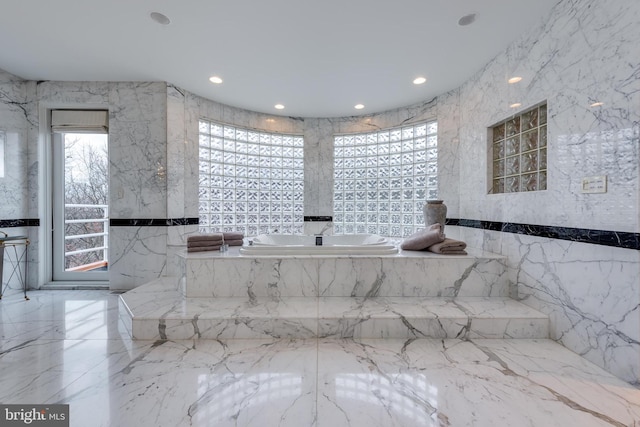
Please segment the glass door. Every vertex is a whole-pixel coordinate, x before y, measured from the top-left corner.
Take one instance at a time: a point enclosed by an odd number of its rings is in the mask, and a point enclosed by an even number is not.
[[[108,199],[108,133],[75,133],[53,132],[53,195],[52,199],[53,215],[53,281],[108,281],[109,218]]]

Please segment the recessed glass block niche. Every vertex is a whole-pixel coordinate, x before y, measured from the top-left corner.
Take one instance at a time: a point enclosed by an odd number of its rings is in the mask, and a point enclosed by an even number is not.
[[[492,174],[492,180],[491,193],[508,193],[547,190],[547,107],[546,103],[528,110],[507,120],[501,122],[490,128],[490,133],[492,160]]]

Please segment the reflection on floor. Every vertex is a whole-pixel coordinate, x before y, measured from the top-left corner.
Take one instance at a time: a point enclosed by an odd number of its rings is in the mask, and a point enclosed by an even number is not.
[[[299,340],[239,340],[131,341],[119,321],[117,296],[104,291],[31,291],[26,302],[19,293],[6,295],[0,302],[0,403],[70,403],[71,426],[332,426],[633,426],[640,425],[640,391],[550,340],[400,340],[396,339],[374,340],[315,339]]]

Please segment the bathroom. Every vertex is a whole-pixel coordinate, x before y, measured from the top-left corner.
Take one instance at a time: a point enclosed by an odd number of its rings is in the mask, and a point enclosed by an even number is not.
[[[473,247],[506,256],[512,296],[550,316],[550,338],[628,383],[640,384],[640,257],[638,237],[640,232],[640,77],[640,2],[588,1],[563,1],[554,8],[554,16],[531,29],[460,86],[433,99],[381,113],[341,118],[293,118],[247,111],[208,100],[166,82],[36,82],[0,72],[0,122],[5,135],[5,180],[0,180],[2,231],[29,235],[29,285],[35,289],[45,284],[47,268],[42,245],[46,238],[42,225],[46,180],[42,172],[42,113],[53,106],[100,107],[109,109],[111,217],[120,221],[110,226],[109,289],[130,290],[158,278],[178,274],[177,253],[185,248],[186,236],[198,231],[198,119],[204,118],[237,126],[304,136],[304,209],[307,216],[332,216],[333,135],[355,133],[436,119],[438,124],[438,196],[448,205],[447,233]],[[548,108],[548,189],[536,192],[488,194],[488,128],[514,114],[513,103],[521,103],[518,112],[546,101]],[[608,187],[605,193],[582,192],[583,178],[606,175]],[[510,86],[505,80],[516,72],[524,76],[522,83]],[[156,219],[140,226],[138,219]]]

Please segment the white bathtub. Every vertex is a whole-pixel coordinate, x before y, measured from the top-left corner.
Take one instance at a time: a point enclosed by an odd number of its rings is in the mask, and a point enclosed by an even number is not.
[[[252,245],[246,244],[240,248],[240,253],[244,255],[386,255],[395,254],[399,251],[396,246],[383,237],[369,234],[337,235],[322,236],[322,245],[316,245],[316,236],[310,235],[270,234],[263,234],[246,240],[252,241]]]

